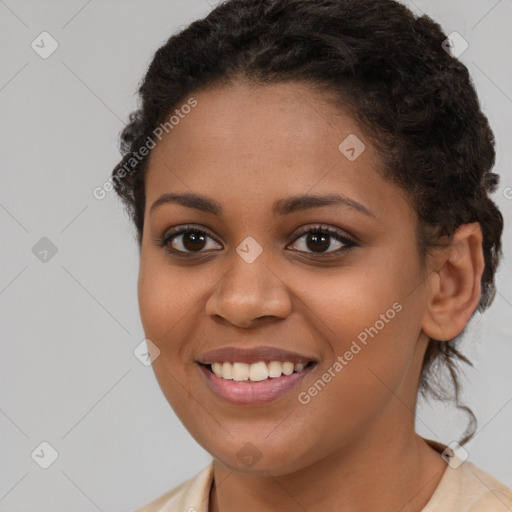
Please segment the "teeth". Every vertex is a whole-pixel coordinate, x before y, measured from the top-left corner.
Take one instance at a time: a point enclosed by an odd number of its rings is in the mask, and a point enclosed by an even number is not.
[[[232,376],[234,381],[243,381],[248,379],[250,371],[250,365],[246,363],[233,363],[232,372]]]
[[[215,362],[217,363],[212,363],[212,370],[217,376],[222,377],[223,371],[223,365],[220,363]]]
[[[282,370],[285,375],[291,375],[294,371],[294,364],[290,362],[284,362],[282,365]]]
[[[258,362],[260,363],[251,364],[250,366],[249,379],[252,381],[259,381],[266,380],[269,375],[267,366],[265,362]]]
[[[220,376],[225,379],[231,380],[233,379],[232,372],[232,367],[231,363],[227,362],[226,362],[222,364],[222,372]]]
[[[277,361],[271,361],[268,366],[269,374],[269,376],[273,378],[278,377],[280,377],[282,373],[282,366],[281,362]]]
[[[274,361],[270,361],[268,364],[264,362],[259,362],[251,364],[236,362],[235,363],[225,362],[221,363],[217,362],[211,364],[212,371],[218,377],[229,380],[240,381],[262,381],[271,378],[279,377],[283,374],[287,376],[295,372],[301,372],[307,364],[302,363],[298,363]]]

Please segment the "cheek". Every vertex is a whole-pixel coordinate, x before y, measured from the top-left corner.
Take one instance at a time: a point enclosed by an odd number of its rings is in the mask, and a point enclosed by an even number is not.
[[[414,357],[420,332],[421,306],[422,301],[420,288],[415,289],[419,277],[412,261],[405,261],[397,255],[387,258],[378,258],[364,269],[356,271],[354,267],[332,273],[331,278],[315,280],[315,286],[308,286],[303,315],[311,311],[310,319],[325,338],[330,349],[329,357],[324,361],[321,374],[330,382],[325,388],[332,390],[321,400],[324,404],[331,400],[344,404],[355,412],[365,401],[374,406],[393,390],[398,389],[409,369]]]
[[[152,341],[160,350],[160,356],[153,363],[154,371],[166,396],[180,395],[184,387],[188,390],[197,384],[196,366],[194,352],[197,348],[190,340],[196,339],[204,333],[199,327],[204,316],[205,301],[215,282],[212,278],[213,273],[206,270],[202,272],[196,267],[184,267],[172,266],[159,254],[148,251],[141,259],[138,283],[138,299],[140,316],[146,338]]]
[[[165,282],[158,276],[162,274],[157,272],[155,268],[141,261],[139,272],[138,287],[138,299],[140,315],[146,337],[155,342],[160,341],[158,345],[161,349],[162,334],[167,325],[170,324],[168,316],[166,321],[165,311],[169,308],[168,312],[171,316],[173,311]]]
[[[191,363],[187,363],[191,358],[187,351],[187,345],[186,341],[189,337],[187,318],[191,315],[197,314],[193,307],[193,299],[184,295],[184,283],[178,279],[179,269],[170,273],[169,266],[155,257],[141,256],[138,283],[138,297],[140,316],[146,338],[152,341],[160,349],[160,355],[152,362],[152,368],[158,383],[164,395],[172,407],[177,410],[187,410],[187,393],[190,389],[190,383],[187,383],[187,371]]]
[[[189,314],[192,314],[191,309],[194,300],[193,296],[188,298],[186,290],[192,287],[184,285],[183,278],[180,278],[180,269],[171,270],[160,258],[149,256],[141,256],[138,283],[138,298],[140,315],[146,337],[154,339],[164,345],[168,345],[167,341],[173,334],[174,327]]]
[[[410,372],[414,367],[417,331],[413,310],[405,304],[393,301],[396,297],[395,293],[373,295],[371,299],[351,301],[351,295],[347,292],[324,304],[324,309],[318,310],[322,320],[328,324],[330,335],[326,340],[333,354],[325,360],[314,379],[298,391],[298,399],[303,409],[300,417],[311,418],[312,429],[318,429],[316,418],[322,418],[323,436],[317,436],[316,450],[320,453],[328,453],[332,448],[332,443],[349,442],[352,437],[356,438],[362,431],[379,422],[379,418],[390,406],[398,413],[409,413],[404,408],[416,391],[408,386]]]
[[[307,279],[297,277],[296,282],[303,282],[299,293],[306,309],[317,314],[316,321],[311,317],[310,322],[329,327],[328,337],[341,342],[337,349],[343,349],[343,341],[357,337],[361,332],[364,339],[365,328],[370,328],[376,324],[379,332],[390,331],[389,325],[397,322],[399,315],[397,311],[403,303],[408,291],[407,281],[412,281],[414,272],[398,259],[386,258],[375,258],[362,264],[349,265],[345,268],[337,268],[328,273],[320,273]]]

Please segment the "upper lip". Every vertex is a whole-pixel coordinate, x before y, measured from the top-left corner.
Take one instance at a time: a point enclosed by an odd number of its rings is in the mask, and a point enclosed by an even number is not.
[[[270,346],[260,346],[251,348],[231,347],[225,347],[212,350],[202,354],[197,358],[197,362],[204,364],[231,362],[240,362],[250,364],[265,361],[274,361],[298,363],[307,363],[311,361],[317,362],[317,358],[306,355]]]

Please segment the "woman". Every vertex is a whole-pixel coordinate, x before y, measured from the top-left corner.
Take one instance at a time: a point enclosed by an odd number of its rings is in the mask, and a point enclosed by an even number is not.
[[[466,459],[462,446],[474,432],[473,420],[460,442],[447,446],[419,437],[414,428],[417,392],[445,393],[436,367],[444,365],[453,377],[458,407],[457,361],[468,362],[455,346],[473,313],[486,309],[494,297],[494,277],[501,252],[502,216],[488,195],[496,186],[494,139],[464,65],[451,55],[441,28],[427,16],[417,18],[404,6],[392,0],[229,0],[175,36],[157,51],[140,89],[141,105],[122,135],[123,158],[111,177],[137,228],[140,256],[138,296],[142,321],[156,377],[165,396],[189,432],[213,457],[212,465],[140,511],[318,511],[323,510],[450,511],[495,511],[512,509],[512,491]]]

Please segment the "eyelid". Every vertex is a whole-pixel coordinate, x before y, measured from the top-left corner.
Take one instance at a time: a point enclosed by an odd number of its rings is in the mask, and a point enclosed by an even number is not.
[[[312,232],[313,231],[318,231],[329,235],[335,238],[337,238],[357,245],[357,238],[353,236],[348,234],[343,230],[325,225],[321,224],[309,224],[309,225],[301,227],[298,232],[294,241],[298,240],[300,238],[304,235]]]
[[[173,238],[187,233],[188,232],[194,232],[202,234],[216,241],[216,243],[220,244],[216,239],[216,237],[212,236],[209,230],[206,228],[196,224],[186,224],[177,226],[166,231],[161,237],[157,238],[155,245],[163,247],[169,243]],[[185,253],[184,251],[174,251],[179,253],[180,252]]]

